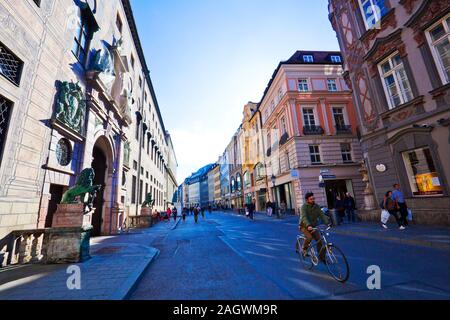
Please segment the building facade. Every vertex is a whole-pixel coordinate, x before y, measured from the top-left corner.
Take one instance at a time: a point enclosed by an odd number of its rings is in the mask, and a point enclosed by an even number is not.
[[[35,1],[31,0],[17,1],[5,0],[0,3],[0,98],[1,117],[0,156],[0,239],[17,230],[51,227],[53,214],[64,192],[76,183],[77,177],[83,169],[92,167],[95,172],[94,183],[104,186],[97,197],[93,219],[94,235],[114,234],[121,229],[128,215],[140,214],[140,205],[148,192],[152,192],[157,200],[156,208],[164,209],[165,165],[168,161],[166,132],[147,67],[129,0],[94,1],[50,0]]]
[[[343,197],[347,191],[354,195],[359,206],[363,205],[363,181],[359,171],[361,164],[362,156],[357,137],[357,123],[351,93],[342,76],[341,56],[339,52],[324,52],[298,51],[288,60],[280,63],[268,85],[260,104],[259,110],[261,114],[265,149],[264,154],[271,200],[279,205],[284,204],[288,211],[298,213],[307,192],[315,193],[317,203],[333,208],[337,196]]]
[[[177,172],[178,164],[172,140],[170,135],[167,131],[166,134],[167,148],[168,152],[167,159],[168,163],[165,166],[165,173],[166,193],[167,205],[175,205],[179,202],[178,193]]]
[[[370,180],[370,188],[374,190],[377,204],[381,201],[385,192],[392,189],[393,183],[399,183],[406,196],[406,202],[413,211],[415,222],[429,224],[450,224],[450,168],[448,159],[450,152],[449,130],[450,126],[450,99],[449,94],[450,68],[449,47],[450,21],[450,1],[414,0],[387,0],[383,1],[365,0],[353,0],[349,1],[331,0],[329,4],[330,20],[337,34],[345,62],[344,67],[346,83],[352,88],[360,131],[362,148]]]
[[[230,184],[231,200],[231,204],[233,208],[238,210],[243,208],[244,204],[244,197],[242,181],[242,151],[241,142],[240,138],[242,134],[242,126],[240,126],[232,138],[228,148],[230,156]]]
[[[226,149],[223,154],[219,159],[220,173],[221,198],[220,203],[220,207],[227,209],[231,208],[231,203],[230,172],[230,168],[229,155]]]
[[[267,179],[264,152],[263,133],[261,119],[261,114],[259,111],[259,104],[250,102],[244,107],[242,127],[243,134],[241,135],[242,151],[242,160],[243,183],[245,204],[250,204],[254,198],[257,212],[265,210],[265,205],[268,200],[267,190]]]

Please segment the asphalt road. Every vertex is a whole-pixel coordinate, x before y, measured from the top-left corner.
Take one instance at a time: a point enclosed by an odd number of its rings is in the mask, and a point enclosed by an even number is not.
[[[252,222],[241,216],[219,213],[213,213],[195,224],[191,215],[186,222],[180,222],[176,229],[151,244],[162,252],[157,260],[149,267],[130,298],[137,300],[288,300],[323,299],[450,299],[450,252],[446,250],[407,245],[346,235],[339,235],[331,233],[330,240],[344,250],[350,265],[350,278],[346,284],[337,283],[328,273],[325,266],[320,266],[312,271],[305,270],[301,264],[295,251],[295,241],[297,233],[297,218],[288,218],[280,221],[258,218]],[[381,270],[381,290],[371,290],[367,289],[367,268],[373,265],[379,266]]]

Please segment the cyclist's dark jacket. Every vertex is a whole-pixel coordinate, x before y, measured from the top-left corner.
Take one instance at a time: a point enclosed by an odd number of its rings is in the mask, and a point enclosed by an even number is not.
[[[306,228],[310,226],[315,227],[318,225],[318,218],[320,217],[323,223],[327,224],[330,222],[329,221],[328,217],[324,214],[319,205],[315,204],[316,205],[310,205],[309,203],[305,203],[302,207],[301,210],[301,214],[300,218],[299,223],[300,226]]]

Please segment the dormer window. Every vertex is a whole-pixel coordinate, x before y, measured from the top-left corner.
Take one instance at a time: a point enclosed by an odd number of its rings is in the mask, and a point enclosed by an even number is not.
[[[332,55],[331,57],[331,61],[334,63],[341,63],[342,61],[341,57],[337,55]]]
[[[303,61],[307,63],[311,63],[314,62],[314,59],[312,55],[303,55]]]

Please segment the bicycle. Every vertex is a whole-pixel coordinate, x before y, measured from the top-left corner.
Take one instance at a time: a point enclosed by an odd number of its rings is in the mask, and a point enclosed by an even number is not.
[[[320,238],[323,245],[321,250],[326,250],[325,261],[328,271],[333,278],[339,282],[344,283],[349,279],[350,274],[349,265],[347,259],[342,251],[332,243],[328,241],[326,237],[330,235],[328,232],[332,227],[327,227],[326,229],[318,228],[313,228],[313,232],[320,232]],[[312,270],[314,267],[319,265],[319,256],[316,248],[317,244],[313,244],[314,240],[313,240],[305,251],[303,249],[306,238],[304,235],[298,235],[297,237],[296,250],[302,263],[307,270]]]

